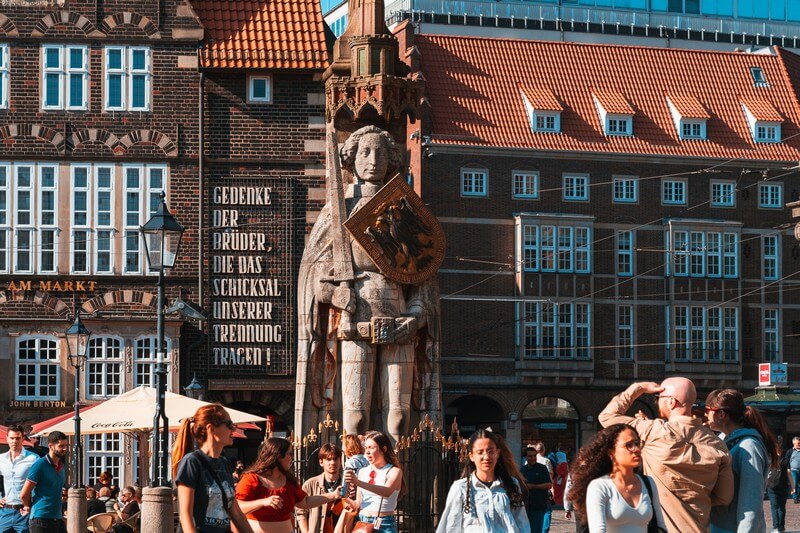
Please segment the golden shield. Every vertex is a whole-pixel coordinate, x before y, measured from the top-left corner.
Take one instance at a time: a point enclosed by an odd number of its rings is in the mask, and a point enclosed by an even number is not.
[[[403,178],[398,173],[370,200],[350,215],[344,225],[356,241],[366,252],[381,272],[388,278],[401,284],[418,284],[434,275],[443,262],[445,251],[445,235],[437,219]]]

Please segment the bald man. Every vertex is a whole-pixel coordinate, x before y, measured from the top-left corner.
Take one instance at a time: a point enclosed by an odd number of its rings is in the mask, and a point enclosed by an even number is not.
[[[692,417],[691,409],[697,395],[693,383],[686,378],[675,377],[664,380],[661,384],[650,382],[634,383],[623,392],[614,397],[598,418],[604,428],[621,422],[636,428],[643,443],[642,454],[644,472],[655,480],[667,527],[670,532],[708,532],[711,506],[728,504],[734,496],[734,486],[730,455],[725,444],[698,419]],[[626,415],[635,400],[644,394],[656,394],[659,417],[654,420]]]

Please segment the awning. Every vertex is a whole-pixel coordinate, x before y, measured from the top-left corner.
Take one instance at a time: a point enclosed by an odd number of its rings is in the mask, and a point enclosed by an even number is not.
[[[772,411],[784,413],[791,411],[796,411],[800,414],[800,394],[791,392],[787,389],[779,389],[775,387],[756,388],[756,394],[744,399],[745,405],[751,405],[757,408],[761,411]]]

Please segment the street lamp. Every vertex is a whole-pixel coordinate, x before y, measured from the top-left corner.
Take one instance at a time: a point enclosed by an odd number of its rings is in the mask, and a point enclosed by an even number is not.
[[[146,255],[150,271],[158,270],[156,371],[157,385],[157,402],[153,425],[153,442],[151,487],[167,486],[168,444],[168,420],[166,415],[165,404],[167,369],[165,357],[164,310],[165,305],[164,290],[164,270],[173,268],[177,258],[177,252],[184,229],[170,213],[165,202],[165,195],[162,191],[160,206],[156,212],[140,229],[144,242]]]
[[[87,352],[90,333],[81,320],[79,311],[77,311],[72,325],[66,330],[65,335],[67,340],[68,356],[70,363],[75,369],[74,428],[74,445],[72,467],[73,465],[73,488],[83,488],[83,449],[80,428],[80,370],[87,358]]]
[[[197,380],[194,374],[192,380],[190,384],[184,387],[185,395],[190,398],[198,400],[201,400],[206,390]]]

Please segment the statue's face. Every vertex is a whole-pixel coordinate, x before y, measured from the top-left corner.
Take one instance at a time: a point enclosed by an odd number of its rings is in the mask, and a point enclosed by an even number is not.
[[[389,156],[384,142],[378,133],[370,133],[365,135],[360,139],[354,165],[354,170],[357,178],[366,182],[381,183],[385,178],[389,163]]]

